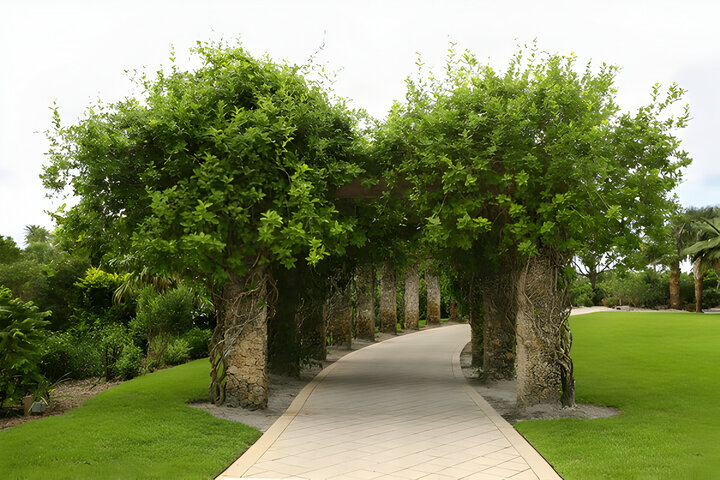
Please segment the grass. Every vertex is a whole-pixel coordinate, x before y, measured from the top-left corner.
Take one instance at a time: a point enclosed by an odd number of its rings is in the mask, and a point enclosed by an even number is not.
[[[577,402],[620,407],[623,413],[615,418],[588,420],[567,419],[522,422],[515,425],[550,462],[565,479],[659,479],[716,478],[720,467],[720,330],[720,315],[610,312],[577,316],[571,319],[574,340],[573,353],[575,368]]]
[[[28,422],[0,433],[0,472],[3,479],[48,479],[65,478],[81,479],[160,478],[187,479],[214,478],[260,436],[259,430],[240,424],[218,419],[206,412],[187,406],[185,402],[207,397],[209,362],[204,359],[134,379],[112,388],[88,400],[85,405],[59,416]]]

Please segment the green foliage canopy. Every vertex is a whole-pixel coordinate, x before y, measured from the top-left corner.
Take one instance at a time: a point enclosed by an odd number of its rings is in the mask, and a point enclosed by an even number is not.
[[[129,253],[159,274],[179,272],[206,285],[221,285],[232,272],[242,275],[254,264],[275,260],[290,268],[302,257],[312,265],[333,252],[343,252],[348,242],[363,243],[364,236],[354,229],[354,219],[341,216],[327,195],[362,172],[355,162],[360,149],[354,128],[356,119],[341,103],[333,104],[319,85],[303,80],[301,68],[251,58],[243,49],[219,45],[199,44],[193,51],[203,66],[194,71],[160,71],[154,80],[142,77],[143,99],[130,98],[108,106],[93,107],[77,125],[61,126],[56,110],[56,128],[51,134],[52,148],[44,175],[45,186],[59,192],[69,184],[81,201],[58,218],[64,229],[75,234],[78,240],[96,250],[108,249],[110,258]]]
[[[377,140],[394,165],[385,172],[392,185],[409,184],[410,198],[426,241],[440,248],[466,250],[486,244],[484,255],[491,257],[513,250],[522,255],[534,255],[546,248],[553,248],[567,256],[582,250],[588,241],[603,232],[602,249],[614,245],[626,251],[639,246],[639,234],[662,228],[664,215],[675,206],[670,192],[680,179],[680,168],[691,162],[671,132],[686,125],[687,110],[677,118],[666,115],[669,107],[681,99],[683,91],[673,84],[663,99],[658,86],[653,89],[652,102],[633,114],[620,112],[615,102],[614,77],[617,69],[603,64],[595,73],[589,64],[583,73],[577,73],[574,56],[538,55],[532,51],[526,60],[521,52],[514,57],[505,72],[497,72],[467,52],[458,60],[451,49],[445,78],[409,79],[406,103],[395,105],[385,125],[378,131]]]

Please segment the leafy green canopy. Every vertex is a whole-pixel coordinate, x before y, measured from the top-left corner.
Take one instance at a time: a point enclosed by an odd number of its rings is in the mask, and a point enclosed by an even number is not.
[[[334,105],[319,85],[303,80],[301,67],[273,64],[269,59],[255,60],[240,48],[199,43],[193,51],[203,64],[196,71],[160,71],[154,80],[142,77],[143,99],[130,98],[111,105],[92,108],[77,125],[61,127],[56,111],[56,127],[51,136],[53,144],[43,178],[47,187],[59,192],[69,184],[80,203],[58,217],[63,228],[94,249],[109,249],[108,258],[128,253],[158,273],[180,272],[209,286],[223,283],[232,272],[242,275],[254,264],[275,260],[290,268],[302,257],[312,265],[331,253],[343,252],[348,243],[363,243],[363,233],[355,230],[353,217],[341,216],[327,194],[357,177],[362,171],[356,162],[361,150],[355,131],[356,118],[340,103]]]
[[[685,126],[687,111],[678,118],[664,118],[668,108],[681,98],[682,90],[673,85],[663,101],[656,86],[650,104],[633,114],[618,112],[613,85],[616,68],[604,65],[595,73],[589,65],[582,74],[575,71],[575,58],[531,53],[527,60],[518,52],[503,74],[479,63],[469,52],[457,60],[452,49],[445,78],[409,79],[406,103],[395,105],[385,125],[377,132],[377,141],[392,160],[386,174],[391,184],[409,183],[410,199],[425,240],[436,246],[464,251],[486,244],[485,255],[494,256],[511,250],[529,256],[550,247],[568,255],[581,250],[587,241],[603,232],[602,242],[634,249],[638,244],[637,233],[662,228],[663,214],[675,204],[669,192],[680,180],[680,168],[691,162],[670,131]]]

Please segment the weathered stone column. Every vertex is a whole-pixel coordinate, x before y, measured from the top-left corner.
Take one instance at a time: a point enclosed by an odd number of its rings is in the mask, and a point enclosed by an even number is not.
[[[462,319],[460,317],[459,306],[455,299],[451,299],[450,301],[449,314],[449,321],[454,322],[458,322]]]
[[[570,351],[572,340],[568,322],[570,307],[567,281],[560,282],[564,266],[559,256],[551,252],[529,258],[521,271],[518,284],[517,341],[517,403],[520,408],[540,404],[549,404],[570,406],[574,405],[574,384],[573,367]],[[561,283],[566,286],[561,291]]]
[[[397,325],[397,311],[396,288],[396,275],[394,266],[388,261],[382,263],[380,303],[381,331],[388,333],[396,333]]]
[[[211,370],[210,399],[212,403],[234,407],[242,407],[250,409],[266,408],[268,399],[267,356],[267,286],[269,279],[269,272],[266,266],[255,267],[246,275],[241,277],[231,273],[230,278],[220,293],[215,293],[213,297],[217,312],[217,325],[212,335],[210,352]]]
[[[357,267],[355,276],[356,296],[357,326],[357,338],[373,341],[375,340],[375,274],[373,264],[364,264]]]
[[[513,379],[515,375],[515,363],[516,355],[515,350],[516,336],[515,325],[517,314],[517,271],[514,261],[505,259],[499,263],[496,271],[487,271],[480,277],[479,286],[482,293],[482,301],[484,313],[483,330],[483,376],[485,380]]]
[[[405,275],[405,292],[404,296],[405,310],[405,328],[417,330],[419,327],[419,273],[417,264],[413,263],[407,267]]]
[[[466,299],[469,309],[469,321],[471,328],[471,364],[475,367],[481,367],[483,363],[483,313],[482,296],[477,285],[476,279],[472,277],[468,279],[467,297]]]
[[[429,263],[428,261],[425,273],[425,277],[427,293],[427,325],[440,323],[441,315],[441,292],[440,279],[430,261]]]
[[[347,276],[343,275],[331,289],[331,293],[326,304],[325,312],[329,338],[332,345],[342,345],[349,349],[352,347],[352,319],[351,296],[351,285],[350,278],[344,278]]]

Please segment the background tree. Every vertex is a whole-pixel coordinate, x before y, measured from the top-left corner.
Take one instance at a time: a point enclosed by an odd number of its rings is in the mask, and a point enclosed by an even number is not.
[[[95,253],[103,246],[106,260],[130,253],[154,275],[177,273],[208,288],[217,313],[217,324],[211,344],[211,401],[233,406],[264,407],[267,401],[266,350],[266,321],[271,262],[290,268],[300,261],[316,264],[332,253],[343,252],[347,244],[364,240],[354,235],[354,220],[340,216],[328,194],[355,178],[362,170],[353,162],[356,151],[355,117],[340,103],[333,104],[319,85],[303,80],[301,68],[254,59],[239,47],[200,44],[193,50],[202,66],[194,71],[181,71],[173,66],[170,72],[159,72],[155,79],[142,78],[143,100],[130,98],[108,106],[94,106],[77,125],[61,126],[58,114],[44,180],[47,187],[58,192],[70,184],[80,203],[57,218],[61,225]]]
[[[695,229],[697,233],[696,238],[699,240],[683,250],[683,254],[691,256],[693,264],[693,275],[695,280],[696,302],[696,312],[702,312],[702,291],[703,285],[702,280],[704,272],[713,269],[720,272],[720,215],[712,218],[704,218],[695,221]],[[717,213],[717,207],[714,207],[714,213]],[[698,276],[700,279],[698,283]],[[698,295],[698,288],[700,292]]]

